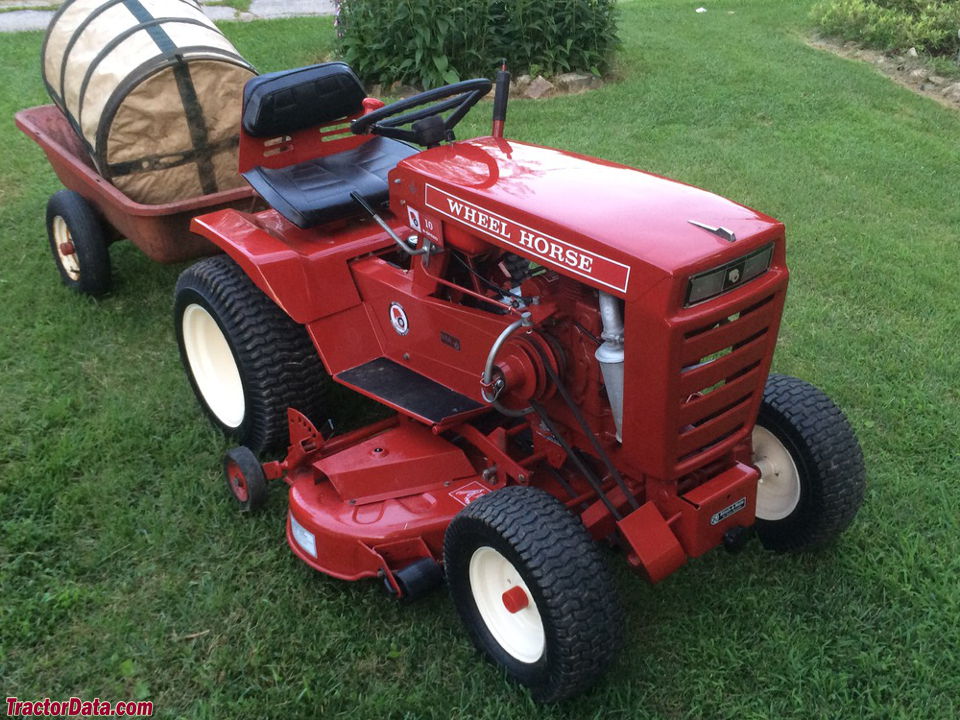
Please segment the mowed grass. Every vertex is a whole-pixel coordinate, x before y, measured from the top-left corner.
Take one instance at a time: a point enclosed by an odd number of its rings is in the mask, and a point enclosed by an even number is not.
[[[838,545],[811,556],[773,556],[754,543],[736,557],[718,551],[692,562],[657,587],[648,586],[611,553],[627,615],[626,649],[594,691],[558,707],[542,708],[476,655],[443,591],[412,605],[392,602],[375,583],[344,583],[314,573],[292,556],[283,539],[285,497],[279,486],[258,518],[240,517],[225,495],[219,468],[226,442],[202,418],[179,364],[170,318],[171,291],[181,267],[153,265],[128,242],[112,247],[116,290],[99,302],[77,296],[60,286],[46,246],[43,218],[46,198],[60,186],[41,152],[11,125],[15,110],[47,101],[38,74],[39,33],[0,36],[5,81],[0,88],[0,374],[0,690],[21,697],[148,698],[161,718],[956,718],[960,709],[960,264],[960,115],[901,89],[865,66],[806,47],[808,3],[749,0],[710,3],[706,14],[694,14],[696,3],[662,0],[623,4],[621,80],[585,96],[511,104],[507,135],[628,163],[710,189],[783,219],[787,226],[792,282],[775,368],[818,383],[846,410],[862,441],[870,474],[866,505]],[[237,47],[263,71],[291,67],[326,57],[333,39],[328,18],[224,25]],[[482,105],[462,127],[461,136],[486,132],[490,105]]]

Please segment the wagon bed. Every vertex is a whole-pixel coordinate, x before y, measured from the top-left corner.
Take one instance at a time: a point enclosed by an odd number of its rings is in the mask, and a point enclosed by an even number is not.
[[[65,187],[79,194],[99,213],[107,231],[116,239],[127,238],[153,260],[162,263],[174,263],[219,252],[213,244],[189,230],[192,217],[225,208],[256,209],[260,204],[252,188],[246,186],[165,204],[149,205],[135,202],[102,177],[97,171],[63,113],[54,104],[23,109],[14,116],[18,128],[40,145],[59,179]]]

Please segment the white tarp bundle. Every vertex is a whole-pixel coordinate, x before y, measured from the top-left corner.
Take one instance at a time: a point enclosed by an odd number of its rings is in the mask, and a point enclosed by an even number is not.
[[[256,73],[193,0],[66,0],[49,25],[42,49],[42,73],[48,92],[83,140],[99,172],[132,199],[141,203],[159,204],[242,186],[243,182],[237,172],[237,148],[243,84]]]

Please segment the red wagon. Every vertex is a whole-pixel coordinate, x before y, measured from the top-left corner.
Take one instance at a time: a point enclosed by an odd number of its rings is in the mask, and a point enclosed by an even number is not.
[[[81,142],[60,110],[51,104],[22,110],[15,115],[16,126],[41,147],[65,189],[52,194],[47,206],[46,223],[51,251],[64,283],[81,292],[99,296],[109,289],[111,276],[108,245],[117,240],[127,237],[152,260],[163,263],[174,263],[220,252],[213,244],[190,231],[190,221],[194,216],[226,208],[253,210],[259,203],[251,188],[246,186],[165,204],[149,205],[135,202],[102,177],[95,168]]]

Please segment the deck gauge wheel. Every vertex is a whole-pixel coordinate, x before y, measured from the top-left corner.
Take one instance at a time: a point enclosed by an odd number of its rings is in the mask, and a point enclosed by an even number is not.
[[[228,450],[224,460],[224,474],[228,490],[240,506],[241,512],[253,512],[260,509],[266,503],[267,495],[267,481],[261,465],[256,456],[249,448],[243,446]]]

